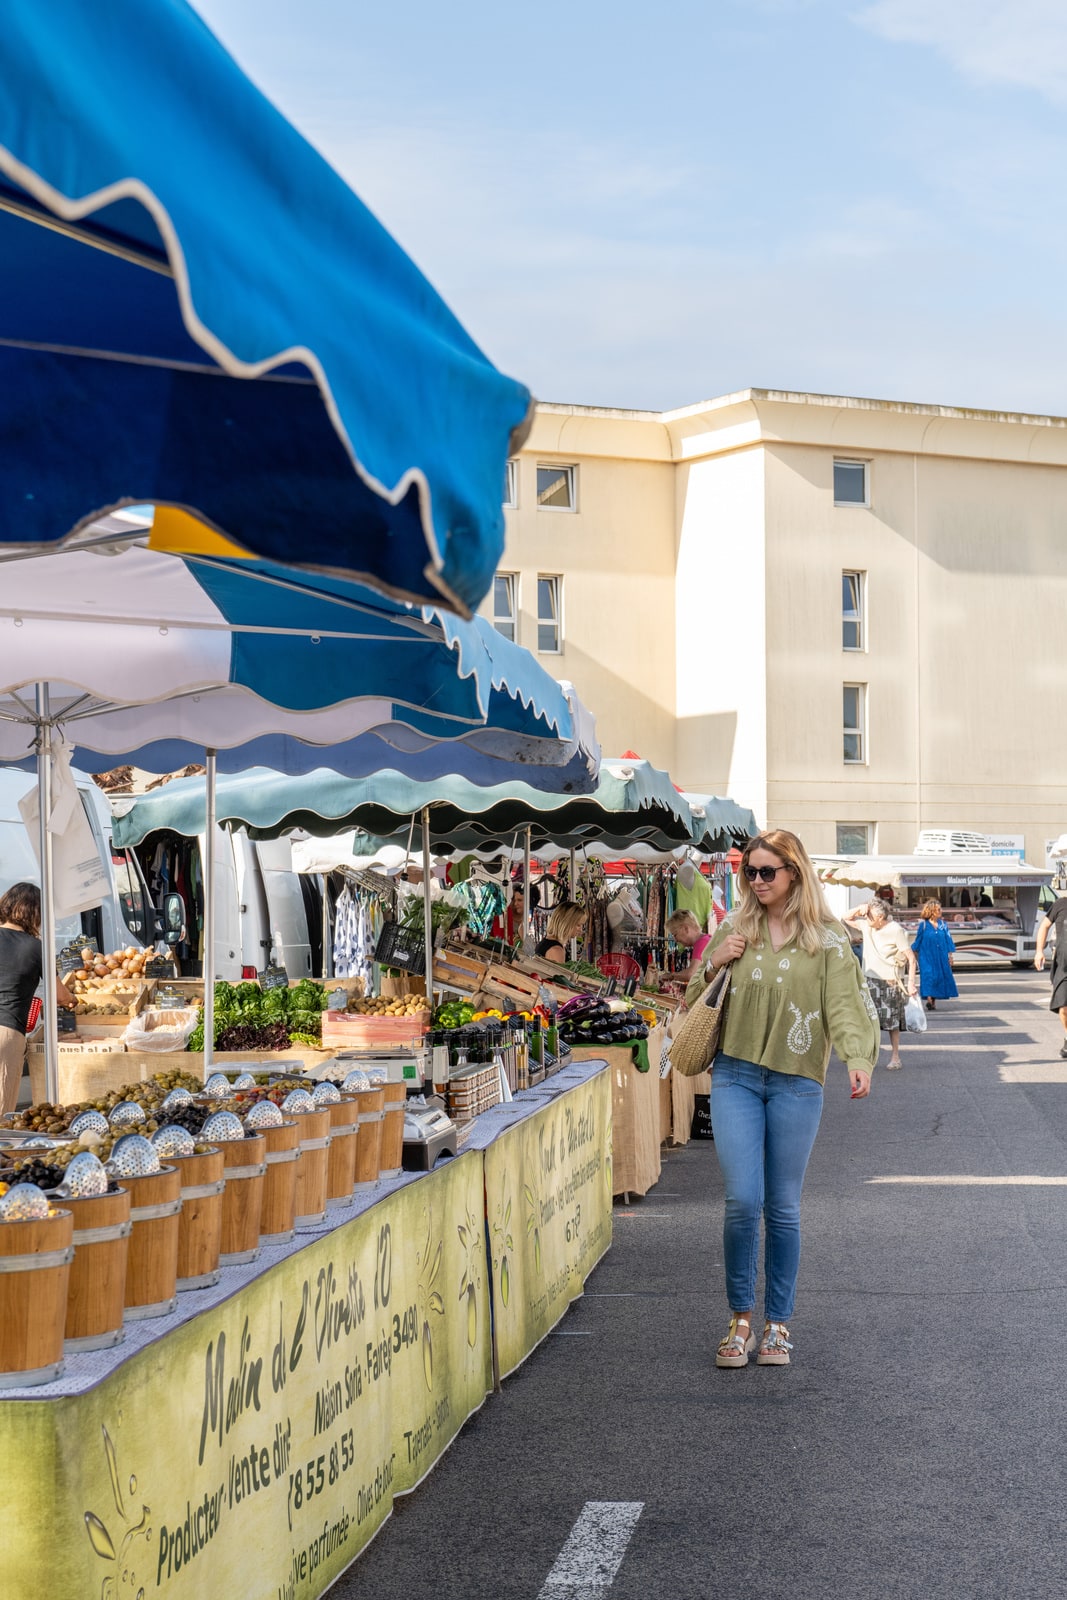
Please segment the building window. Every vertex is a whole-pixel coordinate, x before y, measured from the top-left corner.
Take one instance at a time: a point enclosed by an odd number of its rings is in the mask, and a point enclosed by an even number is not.
[[[563,633],[562,604],[562,592],[563,580],[561,576],[547,576],[539,575],[537,589],[537,648],[539,653],[558,654],[562,653]]]
[[[863,856],[873,852],[874,825],[869,823],[839,822],[836,826],[836,854],[847,856]]]
[[[512,642],[516,642],[518,607],[518,574],[497,573],[494,578],[492,622],[495,629]]]
[[[576,468],[572,465],[548,465],[538,464],[536,471],[538,508],[544,510],[576,511]]]
[[[865,574],[858,571],[845,571],[842,575],[842,649],[861,652],[866,649],[864,604],[865,600]]]
[[[856,505],[865,506],[869,504],[868,487],[868,463],[859,460],[835,459],[833,463],[833,485],[835,505]]]
[[[848,764],[863,764],[867,761],[866,748],[866,700],[867,686],[863,684],[844,684],[843,689],[843,761]]]
[[[505,480],[503,506],[507,508],[514,508],[518,506],[518,459],[512,458],[506,462]]]

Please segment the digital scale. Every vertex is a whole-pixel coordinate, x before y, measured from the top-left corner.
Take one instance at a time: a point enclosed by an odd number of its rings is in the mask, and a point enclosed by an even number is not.
[[[388,1083],[405,1083],[409,1091],[424,1088],[429,1060],[429,1050],[408,1048],[370,1052],[353,1049],[339,1051],[329,1064],[330,1072],[339,1069],[343,1074],[355,1069],[382,1074]]]
[[[410,1101],[405,1111],[403,1134],[402,1168],[407,1171],[430,1171],[440,1160],[457,1155],[457,1134],[455,1126],[447,1115],[440,1099],[434,1096],[424,1101]]]

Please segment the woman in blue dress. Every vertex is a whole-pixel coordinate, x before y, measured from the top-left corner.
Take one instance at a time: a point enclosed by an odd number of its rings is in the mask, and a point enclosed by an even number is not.
[[[935,897],[924,903],[916,936],[911,947],[918,959],[920,974],[920,993],[928,1011],[934,1011],[937,999],[958,998],[958,990],[953,974],[953,958],[955,946],[942,915],[942,906]]]

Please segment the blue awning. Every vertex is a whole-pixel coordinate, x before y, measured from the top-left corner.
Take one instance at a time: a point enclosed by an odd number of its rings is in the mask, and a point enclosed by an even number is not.
[[[152,536],[158,548],[232,555],[239,552],[354,577],[392,595],[472,611],[488,590],[502,547],[505,460],[520,442],[531,407],[527,390],[495,370],[405,253],[334,171],[251,83],[184,0],[7,0],[0,30],[0,367],[0,544],[51,545],[115,506],[154,502],[160,509]]]

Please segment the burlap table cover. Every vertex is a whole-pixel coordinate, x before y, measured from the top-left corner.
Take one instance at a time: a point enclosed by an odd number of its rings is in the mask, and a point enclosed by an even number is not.
[[[657,1028],[648,1038],[649,1058],[654,1064],[650,1071],[642,1074],[633,1064],[630,1044],[572,1047],[572,1060],[606,1060],[611,1070],[612,1092],[612,1151],[613,1193],[645,1195],[658,1181],[661,1173],[660,1086],[658,1067],[660,1053]]]

